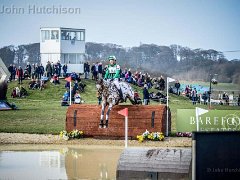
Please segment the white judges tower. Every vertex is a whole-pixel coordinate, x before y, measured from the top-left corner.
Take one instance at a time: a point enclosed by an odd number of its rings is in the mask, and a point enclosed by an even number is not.
[[[40,28],[40,46],[41,62],[45,68],[48,61],[55,63],[56,63],[59,59],[62,65],[66,63],[67,63],[68,67],[68,72],[71,73],[69,72],[83,73],[83,68],[85,48],[85,29],[61,28],[63,27],[44,27]]]

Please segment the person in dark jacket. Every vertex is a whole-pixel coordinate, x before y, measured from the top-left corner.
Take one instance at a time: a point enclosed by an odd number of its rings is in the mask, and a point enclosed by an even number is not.
[[[44,65],[40,64],[39,69],[40,73],[39,76],[40,74],[39,79],[42,79],[40,78],[44,75],[44,71],[45,71],[43,66]]]
[[[67,71],[68,67],[66,63],[65,63],[62,68],[63,70],[63,77],[67,77]]]
[[[11,63],[9,67],[8,68],[9,73],[10,71],[10,76],[9,81],[12,81],[13,77],[13,65]]]
[[[15,80],[17,70],[16,66],[13,64],[12,76],[12,80],[16,81]]]
[[[29,62],[28,62],[25,69],[27,70],[29,75],[31,75],[31,72],[32,68]]]
[[[52,67],[50,62],[48,60],[46,67],[47,77],[50,79],[52,75]]]
[[[144,105],[148,105],[149,103],[149,93],[147,88],[147,84],[144,85],[143,93]]]
[[[180,95],[180,91],[179,90],[181,85],[180,84],[178,80],[175,84],[175,88],[177,89],[177,95],[179,96]]]
[[[89,77],[90,70],[90,66],[88,62],[87,62],[85,63],[84,64],[84,69],[85,79],[88,79]]]

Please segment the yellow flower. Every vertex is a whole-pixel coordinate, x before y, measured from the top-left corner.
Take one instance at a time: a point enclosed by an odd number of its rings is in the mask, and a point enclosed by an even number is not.
[[[142,135],[137,135],[137,138],[139,142],[143,142],[144,139]]]

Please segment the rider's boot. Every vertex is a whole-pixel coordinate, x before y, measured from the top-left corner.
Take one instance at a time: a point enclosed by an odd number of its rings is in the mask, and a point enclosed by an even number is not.
[[[99,128],[103,128],[103,120],[100,120],[99,127]]]
[[[104,128],[108,128],[108,120],[106,120],[106,124],[105,122]]]

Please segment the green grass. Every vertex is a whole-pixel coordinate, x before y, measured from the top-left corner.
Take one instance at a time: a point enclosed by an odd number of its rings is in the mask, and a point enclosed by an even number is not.
[[[38,90],[29,90],[28,85],[29,81],[24,81],[23,87],[26,88],[29,94],[26,98],[10,98],[10,95],[13,88],[14,87],[18,86],[17,82],[13,82],[9,83],[8,92],[7,96],[10,103],[15,103],[19,109],[15,111],[0,111],[0,132],[13,132],[30,133],[57,134],[65,128],[65,123],[67,107],[62,107],[60,103],[62,96],[65,91],[64,84],[65,86],[65,81],[61,79],[61,84],[55,86],[48,82],[47,84],[47,88],[42,91]],[[173,95],[170,94],[169,99],[169,104],[172,116],[172,131],[176,131],[176,117],[177,109],[188,109],[195,108],[189,99],[185,97]],[[95,82],[91,80],[82,81],[87,84],[85,92],[80,94],[87,105],[88,104],[97,104]],[[213,106],[213,108],[218,109],[240,109],[239,107],[225,106]],[[142,96],[142,89],[133,85],[134,89],[139,92],[140,96]],[[198,105],[198,107],[207,108],[207,105]],[[158,104],[155,102],[151,101],[151,104]]]

